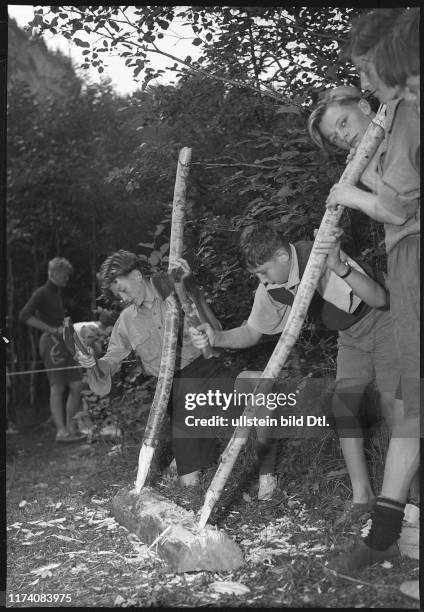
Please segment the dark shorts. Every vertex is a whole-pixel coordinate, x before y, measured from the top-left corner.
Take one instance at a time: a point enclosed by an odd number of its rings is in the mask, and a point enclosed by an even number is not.
[[[419,415],[420,405],[420,239],[419,235],[404,237],[388,254],[388,286],[390,293],[390,312],[393,322],[395,346],[400,359],[401,387],[401,395],[405,408],[405,414],[411,418]]]
[[[39,342],[39,350],[45,366],[50,385],[57,384],[67,384],[71,382],[82,381],[82,369],[78,367],[71,354],[66,347],[61,337],[47,333],[43,333]],[[73,368],[71,369],[56,369],[58,368]]]
[[[224,366],[220,357],[206,359],[199,357],[175,375],[168,407],[168,411],[172,413],[172,445],[179,475],[187,474],[196,470],[210,467],[217,459],[217,449],[216,440],[219,433],[217,428],[187,427],[185,423],[185,418],[192,413],[186,409],[186,400],[187,394],[207,393],[211,390],[219,389],[228,392],[233,391],[236,374]],[[207,405],[197,407],[194,412],[196,417],[207,418],[211,416],[211,408]],[[230,437],[232,432],[226,432]]]

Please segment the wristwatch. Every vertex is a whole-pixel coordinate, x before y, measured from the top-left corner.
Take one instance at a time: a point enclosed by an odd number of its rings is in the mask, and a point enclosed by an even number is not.
[[[351,273],[353,269],[351,265],[346,261],[347,262],[343,262],[346,267],[346,272],[342,274],[338,274],[339,277],[343,279],[347,278]]]

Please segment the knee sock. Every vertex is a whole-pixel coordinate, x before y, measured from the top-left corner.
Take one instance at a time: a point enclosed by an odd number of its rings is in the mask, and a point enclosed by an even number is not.
[[[371,516],[372,521],[372,525],[369,533],[364,540],[367,545],[376,550],[385,550],[399,538],[401,530],[405,504],[385,497],[378,497],[377,501]]]

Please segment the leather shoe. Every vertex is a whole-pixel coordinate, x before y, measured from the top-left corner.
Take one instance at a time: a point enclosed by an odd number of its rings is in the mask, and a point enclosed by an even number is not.
[[[363,540],[359,540],[349,551],[340,554],[329,561],[325,568],[326,572],[332,574],[349,574],[358,570],[364,567],[369,566],[382,561],[400,557],[399,545],[395,542],[386,549],[381,551],[367,546]]]

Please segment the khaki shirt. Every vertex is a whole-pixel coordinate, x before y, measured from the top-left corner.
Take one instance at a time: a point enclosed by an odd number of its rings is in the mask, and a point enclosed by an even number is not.
[[[91,390],[100,395],[104,395],[110,392],[111,386],[111,378],[119,369],[121,363],[133,349],[140,359],[145,372],[149,375],[158,377],[162,351],[166,311],[166,302],[156,295],[153,299],[144,301],[142,305],[138,307],[132,304],[122,311],[113,328],[106,354],[99,361],[99,366],[105,375],[104,379],[98,379],[92,368],[88,369],[88,380]],[[188,326],[185,320],[182,326],[182,347],[177,347],[175,370],[181,370],[202,354],[192,343],[188,330]]]
[[[414,103],[400,99],[396,99],[387,103],[385,127],[385,137],[377,152],[377,170],[380,176],[376,191],[379,202],[385,209],[405,220],[402,225],[385,224],[385,235],[386,251],[388,252],[401,240],[407,236],[420,233],[420,119]]]

